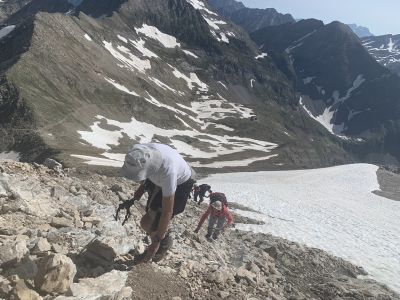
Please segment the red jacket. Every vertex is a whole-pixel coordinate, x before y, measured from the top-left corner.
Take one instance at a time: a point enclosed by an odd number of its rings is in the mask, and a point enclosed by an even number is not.
[[[212,215],[218,217],[225,217],[227,220],[227,225],[229,225],[233,223],[233,217],[228,208],[226,205],[223,205],[223,209],[219,211],[214,208],[210,205],[207,210],[201,217],[198,225],[196,230],[199,230],[203,224],[206,219],[207,219],[209,215]]]

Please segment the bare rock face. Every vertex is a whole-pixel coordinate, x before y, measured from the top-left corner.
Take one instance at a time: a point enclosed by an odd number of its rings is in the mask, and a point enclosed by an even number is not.
[[[15,264],[21,261],[24,256],[28,253],[28,249],[25,240],[20,240],[18,241],[12,241],[6,242],[2,245],[0,247],[0,266],[6,266]]]
[[[35,279],[35,284],[37,288],[42,291],[48,293],[57,293],[62,294],[68,291],[72,283],[77,271],[76,267],[72,260],[66,256],[61,254],[55,254],[44,258],[41,262],[39,268],[38,273]]]

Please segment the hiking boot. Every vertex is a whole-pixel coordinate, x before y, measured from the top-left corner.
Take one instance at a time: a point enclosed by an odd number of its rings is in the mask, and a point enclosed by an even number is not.
[[[164,258],[169,250],[170,250],[173,244],[173,239],[169,232],[167,234],[163,240],[161,240],[159,249],[158,250],[153,259],[154,262],[158,262]]]

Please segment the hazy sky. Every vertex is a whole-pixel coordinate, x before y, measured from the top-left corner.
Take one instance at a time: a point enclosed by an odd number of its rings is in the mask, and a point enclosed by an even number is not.
[[[270,7],[276,8],[279,12],[292,14],[296,19],[301,18],[308,18],[313,17],[322,20],[326,23],[336,20],[346,23],[355,23],[369,28],[372,33],[376,35],[381,35],[391,33],[396,34],[400,34],[400,0],[239,0],[249,7],[265,8]]]

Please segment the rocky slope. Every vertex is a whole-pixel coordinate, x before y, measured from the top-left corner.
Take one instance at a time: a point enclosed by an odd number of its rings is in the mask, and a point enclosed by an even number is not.
[[[225,233],[218,241],[211,243],[203,238],[204,231],[195,236],[192,231],[205,208],[189,203],[185,213],[174,220],[173,228],[175,243],[167,257],[157,264],[135,266],[132,271],[119,271],[129,257],[143,251],[145,246],[144,235],[137,225],[143,211],[142,202],[132,209],[132,219],[124,226],[113,220],[115,206],[134,192],[135,184],[121,178],[114,178],[68,169],[63,169],[55,164],[51,165],[52,170],[44,166],[2,161],[0,165],[0,235],[0,299],[46,299],[50,300],[97,299],[291,299],[400,299],[398,295],[373,280],[357,279],[357,275],[365,274],[363,270],[324,252],[268,235],[248,233],[232,229]],[[237,222],[252,222],[241,217],[235,211]]]
[[[298,98],[293,84],[271,58],[262,55],[244,30],[220,16],[202,1],[189,0],[147,1],[140,0],[118,1],[62,1],[34,0],[7,19],[4,35],[0,40],[0,67],[1,79],[0,123],[4,141],[0,146],[0,153],[14,151],[22,160],[39,161],[50,154],[70,165],[119,166],[129,145],[136,142],[159,141],[169,144],[176,148],[196,167],[203,169],[250,169],[331,165],[353,161],[357,158],[343,149],[342,142],[326,133],[304,117],[297,107]]]
[[[262,9],[250,8],[245,7],[242,3],[235,0],[208,0],[208,3],[212,6],[217,10],[219,14],[226,17],[245,29],[249,33],[253,32],[264,27],[271,26],[279,25],[287,23],[294,23],[295,21],[293,17],[289,14],[282,14],[278,12],[273,8]]]
[[[400,132],[400,78],[378,64],[374,59],[365,49],[356,35],[344,24],[337,22],[325,25],[321,21],[309,19],[292,24],[285,24],[280,26],[268,27],[255,32],[251,35],[264,52],[270,53],[277,61],[281,61],[282,70],[287,74],[294,73],[297,83],[297,89],[302,93],[300,103],[306,114],[326,128],[330,133],[355,142],[348,146],[358,152],[364,159],[379,163],[398,164],[400,156],[398,149],[398,144]],[[370,149],[370,153],[365,152],[366,147]],[[377,145],[384,145],[383,148]]]
[[[376,36],[364,37],[362,40],[363,45],[374,58],[382,65],[386,67],[396,73],[400,75],[400,35],[385,35],[383,36]]]
[[[4,21],[10,16],[22,8],[28,3],[33,0],[4,0],[0,1],[0,24]]]

